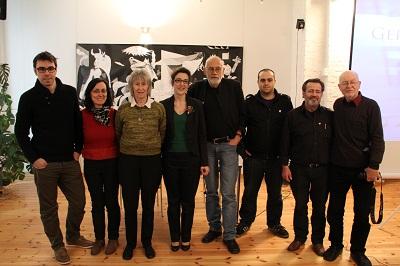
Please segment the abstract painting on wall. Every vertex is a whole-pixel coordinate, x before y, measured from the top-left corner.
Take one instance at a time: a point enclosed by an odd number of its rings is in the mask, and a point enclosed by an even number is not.
[[[220,56],[224,62],[224,78],[237,79],[240,83],[242,79],[243,47],[221,46],[181,45],[150,45],[128,44],[77,44],[76,49],[77,92],[81,103],[82,102],[87,84],[94,78],[102,78],[107,81],[114,93],[114,105],[118,106],[124,101],[128,100],[130,94],[127,85],[129,76],[135,68],[144,68],[149,72],[152,79],[153,87],[151,97],[158,101],[162,100],[172,95],[172,89],[170,75],[175,69],[182,66],[188,68],[192,74],[192,82],[204,79],[203,69],[207,58],[212,55]]]

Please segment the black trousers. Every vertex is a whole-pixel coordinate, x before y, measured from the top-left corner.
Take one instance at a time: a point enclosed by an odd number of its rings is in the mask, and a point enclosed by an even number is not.
[[[108,225],[107,227],[108,235],[108,239],[115,240],[119,239],[120,213],[120,207],[118,201],[118,195],[119,185],[117,173],[117,159],[99,160],[92,160],[84,159],[84,176],[90,193],[92,204],[92,217],[95,235],[96,240],[105,240],[105,206],[107,210]]]
[[[163,161],[164,177],[164,182],[166,187],[168,198],[168,218],[171,242],[189,242],[191,239],[191,235],[195,204],[195,197],[199,183],[200,173],[200,161],[199,157],[194,156],[190,153],[167,153],[166,157]]]
[[[295,200],[295,207],[293,219],[293,222],[295,234],[295,239],[305,243],[308,233],[308,202],[310,197],[312,204],[312,213],[311,218],[312,232],[311,239],[313,244],[322,244],[325,234],[326,217],[325,216],[325,206],[327,198],[328,167],[324,166],[316,168],[312,168],[305,166],[291,166],[292,178],[290,184]]]
[[[48,163],[47,167],[43,169],[37,169],[33,168],[36,187],[39,200],[41,218],[45,232],[54,250],[60,247],[64,246],[63,235],[60,229],[57,198],[59,187],[65,196],[68,202],[68,209],[66,221],[66,239],[73,240],[80,236],[80,226],[84,216],[85,198],[85,189],[79,163],[75,160],[63,162],[52,162]]]
[[[282,185],[281,168],[281,162],[275,159],[269,160],[254,158],[250,157],[244,160],[244,189],[241,207],[239,213],[241,218],[241,222],[249,225],[255,220],[257,208],[257,199],[259,190],[263,179],[264,179],[267,186],[267,193],[268,193],[266,206],[267,214],[267,227],[273,227],[280,224],[282,212],[283,204],[281,190]]]
[[[122,188],[122,192],[125,214],[125,224],[127,245],[134,247],[136,247],[137,239],[137,213],[139,198],[139,192],[141,196],[142,212],[141,235],[141,240],[143,247],[150,246],[153,233],[154,221],[154,206],[156,193],[160,185],[161,179],[161,154],[149,156],[138,156],[121,154],[119,158],[119,163],[118,170],[120,182]]]
[[[354,204],[354,216],[350,241],[351,245],[350,252],[365,252],[365,247],[368,237],[370,229],[369,217],[371,197],[371,191],[373,183],[360,178],[360,173],[364,169],[356,168],[346,168],[337,166],[333,166],[330,172],[329,181],[329,189],[330,195],[327,215],[327,219],[330,226],[329,241],[330,239],[332,246],[343,247],[343,219],[347,193],[351,187],[353,192]]]

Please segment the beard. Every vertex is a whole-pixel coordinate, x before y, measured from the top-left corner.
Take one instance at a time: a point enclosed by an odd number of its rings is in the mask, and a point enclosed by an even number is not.
[[[208,79],[208,81],[209,85],[213,88],[217,88],[219,85],[222,79],[223,78],[212,78]]]
[[[319,106],[320,102],[318,99],[314,98],[311,98],[306,100],[308,106],[312,106],[315,107]]]

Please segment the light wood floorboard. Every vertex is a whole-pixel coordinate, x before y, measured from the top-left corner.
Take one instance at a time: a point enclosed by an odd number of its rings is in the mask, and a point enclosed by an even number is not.
[[[182,265],[310,265],[355,265],[350,259],[349,242],[351,225],[353,217],[352,206],[352,195],[348,195],[345,217],[345,248],[343,254],[334,262],[326,262],[312,252],[309,239],[303,248],[297,252],[289,252],[285,249],[293,239],[293,230],[292,221],[294,202],[289,186],[283,186],[284,206],[284,212],[282,218],[282,223],[288,230],[290,234],[290,239],[281,239],[270,234],[265,228],[265,208],[266,192],[264,183],[260,191],[258,201],[258,215],[249,232],[237,240],[241,248],[240,254],[234,255],[230,254],[224,246],[221,239],[208,244],[201,243],[201,238],[208,229],[205,215],[203,185],[201,180],[196,198],[196,206],[191,250],[187,252],[180,251],[172,252],[169,248],[169,234],[166,214],[167,202],[165,187],[162,194],[162,206],[160,202],[160,192],[155,209],[155,227],[153,239],[153,245],[157,254],[155,259],[149,260],[145,258],[143,250],[139,244],[134,253],[134,258],[130,261],[124,261],[121,257],[125,242],[125,235],[123,214],[120,231],[120,244],[116,253],[109,256],[102,254],[92,257],[89,250],[67,247],[72,260],[71,265],[130,265],[134,264],[165,265],[177,266]],[[16,182],[6,188],[0,200],[0,265],[58,265],[54,260],[52,251],[43,230],[39,215],[38,201],[32,177],[28,177],[24,180]],[[400,189],[400,181],[392,180],[384,182],[384,222],[397,207],[397,212],[390,221],[380,228],[376,225],[372,226],[367,247],[367,254],[374,265],[400,265]],[[87,193],[86,214],[81,228],[82,234],[90,239],[94,239],[90,210],[90,197]],[[65,220],[67,204],[64,196],[60,192],[59,197],[59,213],[62,230],[65,233]],[[325,246],[329,247],[329,241],[325,238]],[[329,226],[325,228],[328,235]]]

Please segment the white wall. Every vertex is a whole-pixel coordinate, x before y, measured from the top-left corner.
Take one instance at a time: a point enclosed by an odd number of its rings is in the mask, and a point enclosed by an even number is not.
[[[157,27],[151,27],[150,32],[154,44],[168,44],[227,45],[244,47],[244,62],[243,85],[245,94],[257,92],[256,76],[259,69],[267,67],[276,70],[278,89],[288,94],[293,94],[293,58],[295,58],[293,47],[296,17],[300,16],[297,7],[304,1],[294,0],[267,0],[262,2],[258,0],[161,0],[160,2],[169,4],[161,7],[171,14],[168,21]],[[8,2],[8,17],[5,23],[5,37],[6,58],[11,67],[11,84],[10,88],[14,101],[14,110],[21,94],[33,85],[35,78],[31,64],[33,58],[39,51],[48,50],[59,58],[58,76],[66,83],[76,85],[75,68],[75,43],[139,43],[140,29],[126,24],[122,19],[116,4],[122,1],[100,0],[34,0],[14,0]],[[132,8],[132,16],[139,12],[144,12],[151,16],[156,13],[139,6]],[[147,1],[135,1],[141,5]]]
[[[306,78],[318,77],[326,82],[326,90],[323,100],[324,105],[331,107],[335,99],[341,96],[336,84],[340,73],[348,68],[351,30],[353,1],[344,0],[164,0],[31,0],[8,0],[7,21],[0,21],[0,38],[4,35],[4,40],[0,39],[5,59],[11,66],[10,87],[15,109],[20,95],[34,84],[35,78],[32,68],[32,59],[39,51],[48,50],[59,58],[59,66],[58,75],[64,82],[72,85],[76,85],[75,66],[75,43],[139,43],[141,30],[137,27],[130,27],[122,18],[117,5],[127,1],[137,6],[124,8],[131,12],[132,19],[146,13],[151,19],[149,23],[164,12],[169,15],[167,20],[160,25],[151,27],[150,32],[154,44],[166,44],[227,45],[244,47],[243,86],[245,94],[257,92],[256,78],[258,70],[265,67],[275,69],[278,90],[291,96],[293,103],[297,106],[302,103],[301,92],[301,85]],[[400,144],[387,142],[387,149],[381,169],[385,173],[400,176],[396,154],[400,149]],[[295,27],[297,18],[304,18],[306,22],[306,29],[297,31]],[[156,10],[151,10],[144,5],[158,2]]]

